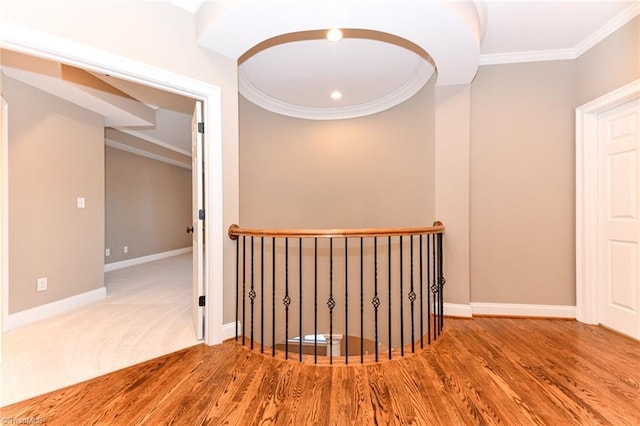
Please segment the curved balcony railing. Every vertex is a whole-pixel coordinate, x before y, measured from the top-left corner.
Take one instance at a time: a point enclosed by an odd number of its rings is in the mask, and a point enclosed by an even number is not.
[[[403,356],[436,340],[443,330],[443,242],[444,224],[436,221],[431,227],[415,228],[351,229],[252,229],[231,225],[228,236],[236,242],[235,301],[236,327],[235,340],[255,350],[288,359],[295,357],[300,361],[333,364],[336,359],[345,363]]]

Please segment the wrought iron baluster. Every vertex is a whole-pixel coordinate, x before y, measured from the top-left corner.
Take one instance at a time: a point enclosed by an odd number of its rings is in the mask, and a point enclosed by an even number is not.
[[[404,330],[403,297],[403,238],[402,234],[399,238],[400,249],[399,258],[399,264],[400,268],[399,275],[399,292],[400,314],[400,339],[401,343],[400,346],[401,352],[401,356],[404,356]]]
[[[423,306],[424,308],[423,299],[423,287],[424,283],[423,278],[423,235],[420,235],[419,238],[419,283],[420,287],[419,291],[420,309],[420,344],[421,350],[424,346],[424,327]]]
[[[333,298],[333,238],[330,238],[330,294],[327,303],[329,310],[330,329],[329,342],[330,364],[332,364],[333,358],[333,310],[335,307],[335,301]]]
[[[363,363],[364,349],[364,325],[363,321],[364,307],[364,284],[363,269],[363,237],[360,237],[360,356],[361,364]]]
[[[348,340],[349,342],[348,335],[348,238],[346,237],[344,238],[345,248],[345,255],[344,253],[345,261],[345,326],[344,324],[345,330],[344,336],[345,350],[345,364],[348,364]]]
[[[318,286],[318,259],[317,255],[318,249],[318,239],[314,237],[314,363],[317,363],[317,337],[318,333],[317,326],[317,308],[318,292],[317,294]]]
[[[433,297],[433,328],[433,337],[435,341],[438,336],[438,330],[437,332],[438,324],[438,319],[437,321],[438,313],[438,307],[437,298],[438,290],[437,286],[436,263],[436,237],[434,234],[432,237],[433,241],[432,242],[432,278],[431,289]]]
[[[238,330],[239,312],[239,263],[240,265],[239,252],[240,240],[236,238],[236,289],[235,312],[235,341],[238,342],[238,336],[239,328]]]
[[[414,303],[416,299],[416,294],[414,290],[414,239],[412,234],[410,237],[410,291],[408,296],[410,303],[411,332],[411,344],[412,352],[415,353],[415,338],[414,334],[415,330],[414,323]]]
[[[302,296],[303,292],[303,272],[302,265],[303,247],[302,238],[299,238],[299,334],[300,338],[299,347],[299,361],[302,362],[302,351],[303,347],[302,343],[303,337],[303,322],[302,318],[303,310],[303,300]]]
[[[438,233],[438,254],[439,284],[439,291],[440,313],[440,323],[439,332],[442,332],[443,327],[444,323],[444,305],[443,288],[446,282],[444,277],[443,266],[443,237],[442,233]]]
[[[250,302],[250,316],[251,328],[250,332],[251,340],[250,345],[251,349],[254,349],[254,303],[256,295],[254,284],[254,238],[252,235],[250,239],[251,243],[251,249],[250,258],[251,256],[250,265],[250,281],[251,279],[249,296]]]
[[[261,353],[264,353],[264,237],[260,237],[261,243],[261,274],[260,272],[261,280],[261,287],[260,291],[261,295]]]
[[[276,239],[274,236],[272,239],[272,346],[271,344],[272,352],[272,356],[275,357],[275,349],[276,345],[275,340],[275,314],[276,304],[275,300],[276,288]]]
[[[288,351],[289,311],[289,307],[291,300],[289,293],[289,238],[285,238],[285,295],[283,299],[283,303],[285,308],[285,359],[288,359]]]
[[[432,235],[428,233],[427,238],[427,253],[426,257],[427,261],[427,280],[426,284],[427,292],[427,324],[428,344],[431,344],[431,329],[432,325],[431,308],[431,247],[431,243]]]
[[[244,235],[242,239],[243,241],[243,250],[242,273],[242,285],[243,289],[242,290],[243,294],[242,317],[242,325],[243,329],[242,342],[243,346],[245,345],[246,327],[245,315],[246,301],[246,242],[246,238]]]
[[[388,358],[392,360],[392,257],[391,253],[392,249],[392,239],[390,235],[388,238],[388,344],[389,342]]]
[[[378,362],[379,353],[378,328],[378,309],[380,305],[380,300],[378,294],[378,248],[377,237],[374,237],[374,297],[372,300],[372,304],[374,308],[375,347],[375,361]]]

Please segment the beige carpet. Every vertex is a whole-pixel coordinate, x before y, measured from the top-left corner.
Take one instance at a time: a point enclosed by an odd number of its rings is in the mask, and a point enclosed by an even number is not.
[[[184,348],[197,344],[191,314],[191,253],[105,273],[106,298],[80,309],[6,333],[3,337],[3,361],[0,367],[0,407],[73,384]]]

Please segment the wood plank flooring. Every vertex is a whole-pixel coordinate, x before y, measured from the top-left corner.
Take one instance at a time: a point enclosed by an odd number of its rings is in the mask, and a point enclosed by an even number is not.
[[[148,362],[0,409],[0,422],[32,420],[49,425],[135,425],[139,424],[220,425],[361,425],[380,424],[469,425],[503,424],[512,425],[589,425],[593,424],[640,425],[640,342],[623,337],[603,328],[565,320],[486,318],[467,320],[447,318],[445,332],[436,344],[420,353],[403,359],[367,365],[316,366],[262,356],[229,342],[213,347],[199,345]]]

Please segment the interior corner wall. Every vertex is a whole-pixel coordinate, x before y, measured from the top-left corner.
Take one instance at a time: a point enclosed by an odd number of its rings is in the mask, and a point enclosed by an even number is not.
[[[471,278],[471,302],[564,305],[575,306],[575,163],[574,159],[575,61],[559,61],[488,66],[481,66],[471,86],[471,196],[470,200]]]
[[[401,105],[373,115],[352,119],[323,121],[298,119],[269,112],[242,98],[240,102],[240,225],[246,227],[287,228],[341,228],[431,226],[434,216],[434,85],[431,81],[416,95]]]
[[[583,54],[576,60],[577,70],[577,96],[576,107],[598,98],[624,85],[640,78],[640,16],[637,16],[621,28]]]
[[[11,79],[3,76],[2,93],[10,108],[9,127],[9,315],[18,312],[100,288],[103,284],[104,216],[104,158],[103,117]],[[43,277],[48,278],[48,290],[36,293],[36,280]],[[76,208],[77,197],[85,197],[86,209]]]
[[[435,207],[437,219],[445,224],[444,244],[444,274],[446,282],[445,299],[446,303],[468,304],[470,300],[469,241],[469,172],[470,126],[469,122],[470,110],[470,85],[454,85],[452,86],[437,86],[435,95],[436,103],[435,117],[436,121],[435,153],[436,157]]]
[[[105,147],[105,189],[106,193],[105,240],[105,248],[110,249],[110,256],[104,258],[105,264],[190,247],[192,238],[185,229],[192,224],[191,212],[192,180],[190,170],[165,163],[110,147]],[[128,252],[124,253],[124,246],[128,247]]]

